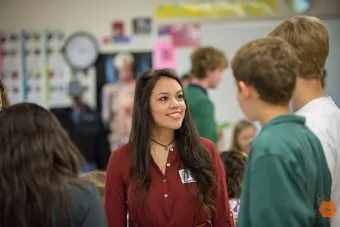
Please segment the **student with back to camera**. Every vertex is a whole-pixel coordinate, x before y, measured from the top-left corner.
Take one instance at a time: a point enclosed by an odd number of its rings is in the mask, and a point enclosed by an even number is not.
[[[326,71],[324,69],[329,52],[330,36],[326,26],[320,19],[311,16],[299,15],[285,20],[278,25],[269,35],[283,38],[294,48],[303,64],[300,68],[297,79],[297,84],[292,99],[293,107],[297,110],[296,114],[306,118],[306,124],[316,135],[321,142],[332,177],[332,189],[331,198],[338,210],[332,218],[332,227],[340,227],[340,112],[339,108],[334,102],[330,96],[326,95],[323,89],[325,82]]]
[[[229,227],[234,226],[232,214],[229,207],[224,168],[215,146],[211,141],[199,137],[187,108],[180,81],[173,71],[165,70],[155,70],[143,73],[138,79],[135,92],[132,128],[129,143],[119,148],[112,153],[108,166],[105,189],[105,208],[108,221],[110,227],[124,227],[127,223],[127,211],[129,215],[129,226],[150,227],[176,227],[180,226],[201,227],[213,226],[222,227]]]
[[[36,104],[20,103],[6,108],[0,111],[0,120],[1,124],[0,131],[0,170],[1,174],[0,189],[0,226],[5,227],[90,227],[107,227],[106,219],[96,186],[90,183],[77,179],[82,158],[80,153],[71,142],[55,117],[49,112]]]
[[[294,49],[286,42],[280,38],[267,37],[249,42],[240,48],[236,53],[232,61],[232,68],[238,91],[238,101],[243,112],[250,121],[259,121],[263,127],[251,144],[251,149],[246,169],[245,178],[241,198],[241,205],[238,217],[238,227],[285,227],[289,226],[300,227],[329,227],[329,220],[321,216],[317,200],[319,194],[330,198],[332,180],[322,148],[320,141],[305,125],[305,118],[290,113],[289,103],[293,94],[300,65],[299,60]]]

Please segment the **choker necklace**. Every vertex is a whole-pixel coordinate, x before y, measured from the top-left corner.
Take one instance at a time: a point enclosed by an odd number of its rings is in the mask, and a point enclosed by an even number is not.
[[[169,143],[168,145],[164,145],[158,142],[153,139],[151,139],[152,141],[159,145],[163,146],[165,151],[168,151],[169,147],[174,141],[174,140]]]

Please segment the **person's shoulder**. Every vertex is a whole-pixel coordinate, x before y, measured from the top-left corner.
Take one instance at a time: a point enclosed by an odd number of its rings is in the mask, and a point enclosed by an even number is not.
[[[113,151],[111,156],[112,156],[116,157],[114,158],[118,160],[125,159],[131,157],[131,156],[132,149],[129,143],[127,143],[119,147]]]
[[[94,216],[98,226],[106,226],[106,221],[103,208],[103,205],[97,186],[91,182],[77,178],[72,180],[68,186],[68,194],[69,198],[68,203],[68,208],[70,211],[72,222],[77,227],[79,224],[84,222],[84,218],[89,223],[94,222]]]
[[[68,196],[70,201],[72,201],[72,206],[75,210],[76,212],[78,211],[85,210],[89,207],[90,207],[92,203],[96,203],[101,201],[97,187],[95,184],[89,181],[84,180],[77,178],[75,178],[70,180],[66,187],[66,192]]]
[[[200,137],[201,142],[207,150],[212,156],[214,156],[218,154],[217,148],[214,143],[210,140],[202,137]]]
[[[307,124],[311,125],[315,125],[319,127],[321,127],[326,124],[331,124],[335,122],[333,121],[339,121],[340,119],[340,111],[339,107],[335,104],[331,98],[324,98],[320,99],[314,100],[307,104],[294,114],[299,115],[305,117],[307,121]]]
[[[251,142],[251,152],[255,154],[254,155],[255,157],[259,157],[265,155],[281,155],[281,152],[287,148],[287,144],[292,137],[287,137],[287,133],[290,133],[285,131],[286,129],[279,126],[277,127],[272,127],[261,131]]]
[[[200,141],[206,146],[209,146],[214,145],[212,141],[203,137],[200,137]]]
[[[184,89],[184,94],[187,95],[200,95],[204,94],[204,90],[203,92],[202,89],[196,86],[189,86]]]
[[[69,181],[67,189],[73,193],[74,192],[78,193],[78,195],[88,195],[92,193],[97,192],[97,188],[94,183],[93,183],[89,181],[77,178],[73,178],[69,180]]]
[[[113,151],[110,157],[109,163],[107,169],[107,171],[114,171],[114,169],[119,169],[119,172],[124,175],[128,174],[130,166],[131,160],[132,150],[130,145],[128,144],[124,144],[126,145],[123,145]]]

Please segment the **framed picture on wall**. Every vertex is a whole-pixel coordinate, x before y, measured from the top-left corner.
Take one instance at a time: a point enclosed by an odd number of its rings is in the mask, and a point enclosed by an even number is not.
[[[152,19],[150,18],[134,18],[132,24],[133,22],[133,31],[134,35],[149,35],[151,34],[152,26]]]

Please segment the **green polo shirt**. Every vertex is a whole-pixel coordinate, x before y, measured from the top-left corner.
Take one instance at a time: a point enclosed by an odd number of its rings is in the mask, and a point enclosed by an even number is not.
[[[251,149],[246,170],[244,183],[241,197],[240,210],[237,227],[325,227],[330,225],[329,220],[322,217],[319,211],[321,201],[319,198],[324,197],[330,199],[331,191],[331,175],[329,171],[322,147],[318,139],[305,125],[305,118],[293,115],[283,115],[273,119],[264,126],[259,134],[254,140],[251,145]]]
[[[187,103],[195,125],[198,131],[200,136],[210,140],[217,146],[218,140],[217,132],[217,128],[215,120],[215,114],[214,105],[208,96],[206,91],[202,88],[196,85],[189,85],[184,91]]]

